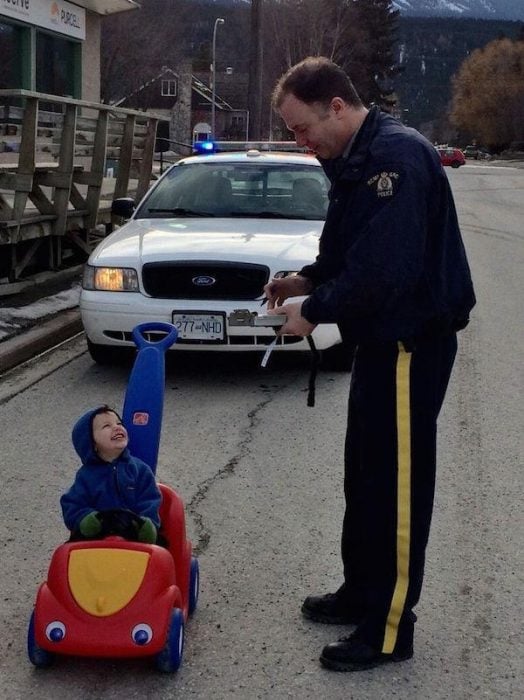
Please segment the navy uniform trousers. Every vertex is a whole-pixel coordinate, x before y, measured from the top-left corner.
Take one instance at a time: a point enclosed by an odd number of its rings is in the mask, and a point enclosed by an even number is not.
[[[382,653],[402,652],[412,647],[415,616],[412,610],[419,599],[423,578],[425,554],[433,507],[436,464],[436,433],[437,419],[447,387],[457,348],[456,334],[422,340],[411,347],[402,343],[363,344],[356,348],[352,370],[345,454],[345,492],[346,504],[341,547],[348,606],[362,618],[356,634]]]

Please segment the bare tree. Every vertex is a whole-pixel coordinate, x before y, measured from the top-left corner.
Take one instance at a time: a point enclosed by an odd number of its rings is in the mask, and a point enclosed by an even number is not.
[[[322,55],[332,59],[344,68],[351,77],[365,103],[375,102],[383,106],[390,105],[394,100],[394,78],[399,71],[395,58],[394,48],[399,11],[394,10],[391,0],[280,0],[266,0],[266,20],[265,45],[271,47],[271,51],[266,52],[264,67],[267,96],[270,92],[270,86],[288,68],[308,55]]]
[[[262,0],[251,0],[251,20],[250,43],[249,82],[249,109],[250,117],[249,134],[252,139],[261,139],[261,124],[262,116],[261,112],[262,100],[262,80],[263,58],[263,46],[262,33],[263,29]]]
[[[174,69],[185,52],[185,28],[191,15],[191,7],[187,0],[142,0],[141,10],[116,14],[106,18],[102,25],[101,56],[101,94],[104,101],[109,102],[129,94],[149,80],[165,65]],[[159,24],[160,17],[165,19],[164,27]]]
[[[321,3],[316,0],[273,0],[268,5],[266,41],[271,43],[273,55],[278,59],[284,71],[303,58],[310,55],[323,55],[333,58],[337,47],[344,30],[349,6],[348,1],[334,0],[325,0]]]

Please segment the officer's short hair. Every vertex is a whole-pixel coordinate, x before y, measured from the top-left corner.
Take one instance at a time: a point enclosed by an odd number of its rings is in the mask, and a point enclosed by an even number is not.
[[[350,78],[342,68],[326,57],[318,56],[310,56],[293,66],[280,78],[275,87],[272,96],[272,105],[276,110],[280,107],[286,96],[290,94],[307,104],[318,102],[327,106],[334,97],[339,97],[353,107],[362,107],[362,102]]]

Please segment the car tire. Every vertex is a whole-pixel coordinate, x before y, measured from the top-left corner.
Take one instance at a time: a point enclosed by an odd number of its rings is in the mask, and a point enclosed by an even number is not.
[[[328,371],[345,372],[350,372],[352,366],[354,351],[354,349],[345,342],[341,342],[327,349],[322,351],[321,360],[321,368]]]
[[[189,589],[188,604],[188,614],[192,615],[196,609],[199,595],[199,583],[200,579],[199,570],[199,563],[197,557],[191,557]]]
[[[182,662],[184,642],[184,619],[182,610],[176,607],[172,613],[165,646],[163,650],[156,656],[156,666],[158,670],[164,673],[172,673],[178,670]]]
[[[34,619],[35,615],[33,610],[29,624],[27,640],[27,650],[29,659],[34,666],[38,668],[46,668],[53,664],[54,659],[54,655],[38,646],[36,642],[35,633],[35,624]]]
[[[121,364],[128,356],[124,349],[107,346],[94,343],[87,338],[87,345],[90,356],[94,362],[100,365],[112,365]]]
[[[459,168],[461,164],[461,162],[456,160],[452,162],[451,165],[452,168]]]

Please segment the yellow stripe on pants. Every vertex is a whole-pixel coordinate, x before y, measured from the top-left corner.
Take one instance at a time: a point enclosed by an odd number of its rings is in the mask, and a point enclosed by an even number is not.
[[[386,623],[385,634],[382,653],[393,653],[397,639],[399,622],[404,609],[409,581],[410,546],[411,528],[411,446],[410,375],[411,354],[406,351],[400,342],[396,371],[396,411],[397,433],[397,535],[396,539],[397,549],[397,574],[395,587]]]

